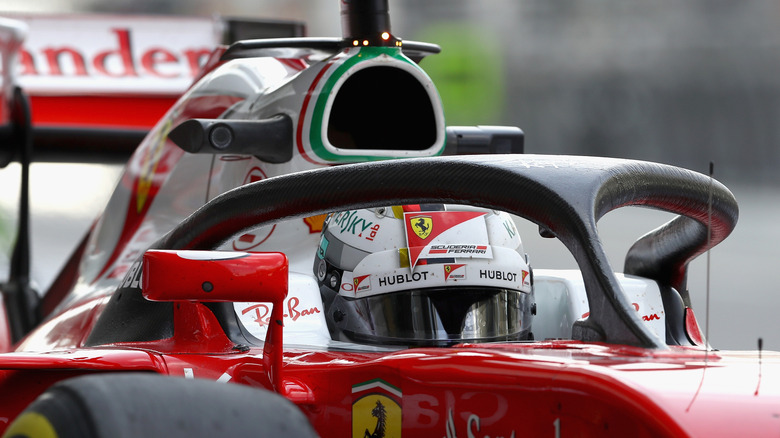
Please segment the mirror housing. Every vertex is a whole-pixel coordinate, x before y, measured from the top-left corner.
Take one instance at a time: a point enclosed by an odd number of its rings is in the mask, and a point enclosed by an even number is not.
[[[268,119],[260,120],[197,119],[190,119],[180,124],[169,133],[168,138],[186,152],[193,153],[220,155],[236,154],[243,155],[253,155],[264,162],[273,163],[285,163],[291,160],[293,156],[293,122],[289,116],[281,114]]]
[[[242,302],[272,302],[271,320],[263,348],[263,359],[264,369],[275,392],[283,392],[281,383],[283,332],[283,304],[288,292],[288,260],[284,253],[256,253],[180,250],[149,250],[143,255],[142,286],[143,296],[150,301]]]
[[[257,253],[200,251],[148,250],[144,255],[142,288],[144,297],[151,301],[245,302],[282,302],[287,295],[288,279],[288,259],[283,253]]]

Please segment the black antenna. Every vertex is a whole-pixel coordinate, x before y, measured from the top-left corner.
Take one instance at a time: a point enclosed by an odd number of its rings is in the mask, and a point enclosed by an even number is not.
[[[392,36],[390,22],[388,0],[341,0],[342,36],[346,45],[358,46],[400,46],[400,40]]]
[[[32,138],[30,108],[28,99],[19,86],[13,89],[13,99],[11,106],[13,129],[12,143],[17,147],[20,154],[21,173],[18,228],[10,266],[9,281],[3,286],[4,298],[7,303],[9,323],[13,342],[17,341],[34,327],[37,322],[37,309],[39,298],[37,294],[30,286],[30,249],[29,226],[30,220],[29,197],[29,172],[32,155]]]
[[[754,394],[756,397],[759,393],[759,389],[761,384],[762,374],[762,356],[763,344],[763,340],[760,336],[758,339],[758,359],[759,369],[757,386],[755,391]]]

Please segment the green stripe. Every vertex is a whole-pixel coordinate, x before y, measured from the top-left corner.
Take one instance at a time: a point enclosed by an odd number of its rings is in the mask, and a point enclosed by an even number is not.
[[[377,378],[361,383],[352,386],[352,393],[362,392],[363,388],[373,387],[377,385],[392,393],[396,393],[395,395],[401,396],[402,392],[400,388],[390,384],[381,378]]]

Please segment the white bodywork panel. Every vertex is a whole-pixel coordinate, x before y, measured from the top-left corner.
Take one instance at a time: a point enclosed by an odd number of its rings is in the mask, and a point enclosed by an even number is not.
[[[533,322],[533,332],[536,340],[551,339],[570,339],[573,322],[586,317],[589,312],[589,307],[581,274],[578,270],[552,270],[536,269],[534,273],[534,290],[537,307],[537,313]],[[659,287],[655,282],[649,279],[621,274],[616,274],[621,286],[642,320],[661,341],[665,343],[665,314]]]

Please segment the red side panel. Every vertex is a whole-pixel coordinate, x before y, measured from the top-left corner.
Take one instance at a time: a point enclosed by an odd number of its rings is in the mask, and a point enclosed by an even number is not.
[[[110,95],[68,96],[41,96],[32,95],[31,100],[33,125],[37,127],[100,128],[151,129],[176,101],[179,95],[139,96]]]

